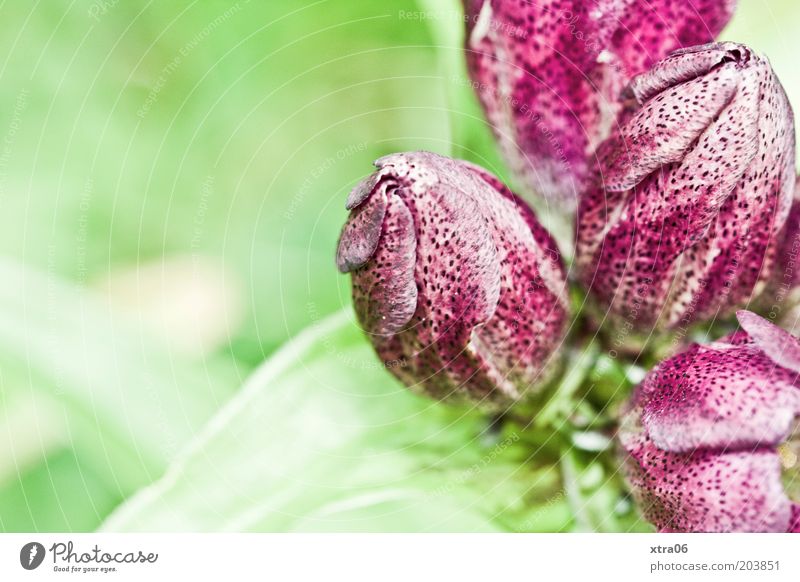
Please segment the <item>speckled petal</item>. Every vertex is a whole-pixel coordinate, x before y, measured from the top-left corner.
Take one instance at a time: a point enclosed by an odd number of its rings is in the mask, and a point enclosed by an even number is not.
[[[743,329],[720,341],[704,346],[695,344],[685,351],[659,364],[636,389],[624,413],[619,431],[620,442],[626,454],[625,473],[645,517],[663,531],[745,531],[790,532],[798,530],[797,499],[790,499],[796,490],[782,473],[784,460],[789,468],[796,460],[791,453],[800,417],[800,380],[797,372],[781,366],[786,359],[782,346],[788,351],[796,349],[798,342],[755,314],[738,312]]]
[[[705,75],[668,87],[643,105],[621,129],[617,137],[619,144],[615,152],[617,158],[604,160],[602,178],[604,187],[611,191],[629,190],[662,165],[680,162],[728,104],[737,90],[737,74],[734,63],[720,67],[709,79]],[[743,126],[722,123],[711,129],[706,139],[717,134],[733,131]],[[752,143],[748,164],[755,152],[755,143]],[[754,127],[749,123],[742,127]],[[749,141],[754,142],[754,134]]]
[[[728,22],[733,14],[737,3],[735,0],[622,0],[621,25],[613,39],[615,54],[622,55],[626,69],[632,76],[646,70],[653,64],[674,51],[713,41]]]
[[[638,103],[642,104],[669,88],[703,76],[716,67],[723,65],[727,62],[735,62],[741,60],[742,56],[739,52],[741,48],[740,44],[723,42],[692,46],[677,50],[655,63],[647,70],[633,78],[626,91],[635,98]]]
[[[416,241],[411,213],[400,198],[396,195],[391,195],[386,213],[380,240],[376,250],[354,281],[353,298],[356,311],[361,314],[362,325],[370,333],[381,335],[392,335],[400,332],[414,315],[417,305],[417,289],[414,277],[414,270],[416,259]]]
[[[504,405],[548,381],[558,360],[557,355],[567,323],[566,277],[553,241],[525,205],[492,175],[477,166],[425,152],[388,155],[375,162],[379,170],[350,196],[355,205],[340,242],[340,263],[352,269],[355,311],[387,368],[411,388],[439,399]],[[381,213],[383,217],[378,242],[373,242],[375,227],[371,216]]]
[[[475,328],[470,345],[474,352],[486,358],[491,354],[492,366],[516,385],[540,385],[548,381],[558,360],[552,355],[557,353],[564,335],[568,311],[568,291],[565,274],[555,242],[546,230],[538,224],[532,211],[498,179],[484,170],[470,164],[464,164],[503,196],[485,207],[485,212],[493,226],[492,235],[499,254],[501,269],[501,293],[494,317],[485,325]]]
[[[417,324],[417,336],[424,345],[423,350],[435,350],[442,364],[442,370],[452,378],[454,388],[462,388],[475,372],[475,367],[465,351],[475,327],[486,323],[494,314],[500,294],[500,275],[498,254],[476,202],[468,198],[459,201],[458,192],[442,188],[439,199],[427,196],[413,204],[417,225],[424,219],[429,223],[424,232],[419,232],[419,255],[416,278],[420,285],[420,299],[428,308]],[[448,250],[447,254],[442,253],[442,245]]]
[[[642,422],[656,446],[670,452],[688,452],[700,447],[721,448],[730,447],[747,449],[757,446],[778,444],[790,434],[796,416],[800,414],[800,389],[793,386],[797,374],[778,366],[751,344],[736,346],[715,343],[712,347],[696,346],[660,364],[641,385],[639,399],[642,403]]]
[[[583,198],[579,209],[576,260],[582,280],[614,318],[641,330],[659,324],[668,327],[688,326],[699,320],[727,314],[762,292],[775,269],[778,248],[790,208],[794,186],[794,138],[792,110],[767,61],[746,47],[733,43],[720,43],[677,52],[634,80],[631,89],[642,105],[630,113],[614,137],[602,145],[596,181]]]
[[[792,507],[792,513],[791,524],[788,533],[800,533],[800,504],[795,503]]]
[[[715,215],[712,206],[706,206],[704,219],[710,224],[705,238],[705,252],[687,252],[686,256],[696,268],[694,280],[685,276],[678,286],[684,293],[676,293],[669,321],[674,322],[681,318],[696,320],[727,314],[754,299],[763,291],[775,270],[779,244],[790,209],[795,181],[795,144],[793,114],[785,94],[766,59],[751,55],[749,64],[743,73],[738,96],[722,116],[730,115],[730,124],[753,118],[759,122],[752,125],[756,131],[750,134],[740,129],[725,142],[720,144],[728,160],[741,160],[748,148],[742,144],[753,138],[757,146],[756,154],[741,176],[736,186]],[[720,183],[729,181],[736,171],[720,174]],[[729,125],[728,119],[721,118],[719,123]],[[706,168],[708,163],[703,161],[696,166]]]
[[[412,214],[417,242],[417,255],[415,279],[420,287],[420,300],[429,304],[430,311],[422,327],[430,331],[432,339],[444,335],[451,336],[464,347],[473,326],[486,322],[494,312],[500,295],[500,268],[496,248],[480,207],[479,197],[488,191],[475,191],[480,184],[476,181],[466,182],[465,177],[469,177],[454,161],[431,154],[419,154],[382,159],[383,168],[390,166],[403,185],[397,192]]]
[[[504,218],[514,222],[516,239],[520,241],[520,246],[524,246],[526,252],[531,253],[529,262],[536,265],[541,273],[537,278],[551,293],[564,306],[568,306],[567,289],[565,285],[566,273],[555,240],[539,222],[530,206],[514,193],[498,178],[484,169],[468,162],[460,161],[461,164],[477,174],[508,201],[489,208],[503,209]],[[495,229],[498,243],[502,243],[502,233]],[[520,279],[520,284],[528,279]],[[523,224],[517,220],[522,218]],[[501,219],[497,224],[504,223]]]
[[[587,183],[593,151],[609,134],[622,103],[619,96],[629,80],[675,49],[712,41],[731,16],[735,2],[731,0],[694,0],[688,8],[684,0],[545,0],[538,2],[523,0],[464,0],[467,17],[467,59],[472,80],[508,163],[529,190],[560,201],[567,207],[573,205]]]
[[[638,414],[634,409],[626,420],[619,438],[627,455],[624,466],[626,476],[643,515],[661,531],[674,532],[789,532],[792,516],[792,504],[784,492],[781,481],[781,467],[779,457],[773,449],[760,447],[726,452],[706,449],[699,449],[686,453],[673,453],[658,448],[635,419]]]

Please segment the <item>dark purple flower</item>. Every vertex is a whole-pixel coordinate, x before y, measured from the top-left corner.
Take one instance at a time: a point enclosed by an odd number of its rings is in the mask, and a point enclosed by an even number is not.
[[[598,176],[580,203],[576,257],[581,279],[611,314],[642,330],[658,323],[672,328],[730,312],[760,294],[774,272],[778,244],[792,204],[795,178],[795,148],[793,114],[785,94],[768,61],[741,44],[719,43],[678,51],[633,80],[629,90],[633,102],[616,133],[601,147]]]
[[[387,368],[408,386],[439,399],[464,400],[504,404],[548,380],[557,363],[556,353],[564,337],[568,314],[565,274],[554,243],[530,210],[494,176],[474,165],[425,152],[389,155],[375,162],[378,170],[355,188],[346,203],[351,213],[340,238],[337,256],[339,270],[352,273],[355,312]]]
[[[471,78],[508,163],[526,188],[573,207],[587,180],[589,161],[596,147],[608,136],[620,107],[619,95],[631,78],[676,49],[713,41],[732,15],[736,0],[464,0],[467,22],[466,48]]]
[[[710,532],[755,531],[781,532],[800,531],[800,473],[798,469],[800,405],[800,340],[749,311],[738,312],[742,331],[709,346],[693,345],[686,351],[661,363],[649,374],[635,392],[619,431],[620,441],[628,456],[625,463],[627,477],[644,516],[661,531]]]

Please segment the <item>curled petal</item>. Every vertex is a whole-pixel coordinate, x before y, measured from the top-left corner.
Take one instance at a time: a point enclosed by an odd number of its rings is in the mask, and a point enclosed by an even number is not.
[[[629,190],[662,165],[680,162],[694,144],[729,103],[737,88],[737,76],[731,65],[720,69],[711,81],[703,76],[666,89],[644,105],[620,131],[616,159],[605,160],[602,179],[606,190],[617,191]]]
[[[449,338],[441,346],[447,350],[454,349],[459,352],[467,342],[473,328],[488,321],[495,311],[500,293],[500,267],[496,248],[480,207],[479,192],[464,192],[475,187],[479,182],[465,182],[456,163],[445,159],[436,160],[435,165],[421,154],[381,159],[384,168],[391,166],[398,179],[409,182],[397,192],[410,212],[415,229],[417,255],[415,275],[420,291],[419,301],[428,304],[431,308],[418,331],[424,342],[431,343],[440,338]]]
[[[723,68],[726,63],[748,62],[752,54],[740,44],[723,42],[694,46],[674,51],[665,58],[653,65],[650,69],[634,78],[627,89],[635,98],[639,104],[643,104],[651,98],[668,89],[699,78],[703,77],[716,68]]]
[[[354,288],[353,293],[356,310],[362,314],[362,324],[370,333],[382,335],[392,335],[401,331],[411,319],[416,310],[418,293],[414,277],[414,271],[416,259],[416,241],[411,213],[398,196],[392,196],[387,209],[380,242],[370,260],[365,266]]]
[[[350,216],[340,236],[337,251],[337,266],[340,272],[345,273],[352,271],[364,265],[370,258],[376,250],[383,226],[387,203],[387,194],[383,191],[364,195],[358,194],[359,201],[355,210]]]

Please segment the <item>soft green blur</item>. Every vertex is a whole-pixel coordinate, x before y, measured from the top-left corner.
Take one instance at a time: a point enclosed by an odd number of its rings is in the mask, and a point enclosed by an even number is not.
[[[83,531],[97,528],[114,508],[159,477],[241,385],[252,370],[297,333],[349,304],[349,284],[334,268],[333,255],[347,192],[377,157],[397,150],[426,149],[469,158],[504,174],[474,98],[466,87],[458,48],[461,23],[456,0],[308,1],[304,0],[159,2],[139,0],[53,0],[5,3],[0,8],[0,277],[0,531]],[[725,37],[748,43],[769,55],[794,104],[800,104],[800,75],[795,56],[800,49],[800,5],[794,0],[740,0],[740,9]],[[561,494],[544,492],[541,513],[549,530],[568,519]]]

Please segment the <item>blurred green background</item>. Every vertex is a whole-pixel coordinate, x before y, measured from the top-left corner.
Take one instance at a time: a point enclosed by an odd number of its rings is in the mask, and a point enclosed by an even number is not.
[[[85,531],[99,527],[116,507],[164,474],[186,483],[173,491],[164,479],[121,512],[111,526],[162,529],[325,529],[324,522],[306,519],[312,513],[333,515],[331,494],[312,509],[301,504],[313,496],[301,487],[290,502],[288,486],[329,476],[337,456],[352,481],[332,479],[325,489],[374,487],[436,465],[441,450],[422,448],[411,463],[382,453],[418,449],[422,438],[386,442],[384,450],[373,450],[376,436],[364,429],[319,458],[290,457],[299,466],[276,477],[257,457],[278,453],[285,441],[311,440],[303,451],[342,436],[346,424],[326,426],[325,413],[361,415],[342,395],[352,386],[382,386],[358,398],[361,405],[378,393],[398,400],[395,415],[425,414],[433,440],[464,439],[447,414],[404,394],[379,370],[353,364],[334,390],[335,361],[373,362],[355,334],[328,327],[297,349],[307,366],[299,379],[282,363],[269,362],[244,397],[237,393],[251,372],[289,339],[349,304],[349,282],[334,271],[333,254],[347,192],[379,156],[400,150],[427,149],[468,158],[504,174],[474,99],[465,85],[458,47],[461,24],[457,1],[241,1],[48,0],[0,5],[0,334],[0,531]],[[800,5],[794,0],[744,0],[725,37],[750,44],[769,55],[794,104],[800,104],[799,49]],[[531,466],[524,495],[538,496],[535,530],[577,520],[548,470]],[[481,529],[479,522],[428,493],[417,506],[442,515],[441,528]],[[379,510],[351,518],[365,528],[384,529],[380,516],[399,516],[400,502],[382,489]],[[220,482],[246,464],[223,503],[216,489],[201,490],[204,479]],[[486,444],[470,437],[459,471],[485,456]],[[403,419],[371,404],[363,413],[385,427]],[[273,504],[307,522],[277,519]],[[202,428],[229,401],[228,418]],[[328,389],[310,405],[300,396],[317,393],[324,382]],[[286,478],[285,488],[264,493],[274,479]],[[414,521],[397,521],[392,528],[416,529]],[[211,449],[218,463],[197,461]],[[509,508],[481,508],[496,518]],[[473,478],[454,478],[454,490]],[[497,484],[508,485],[512,468]]]

